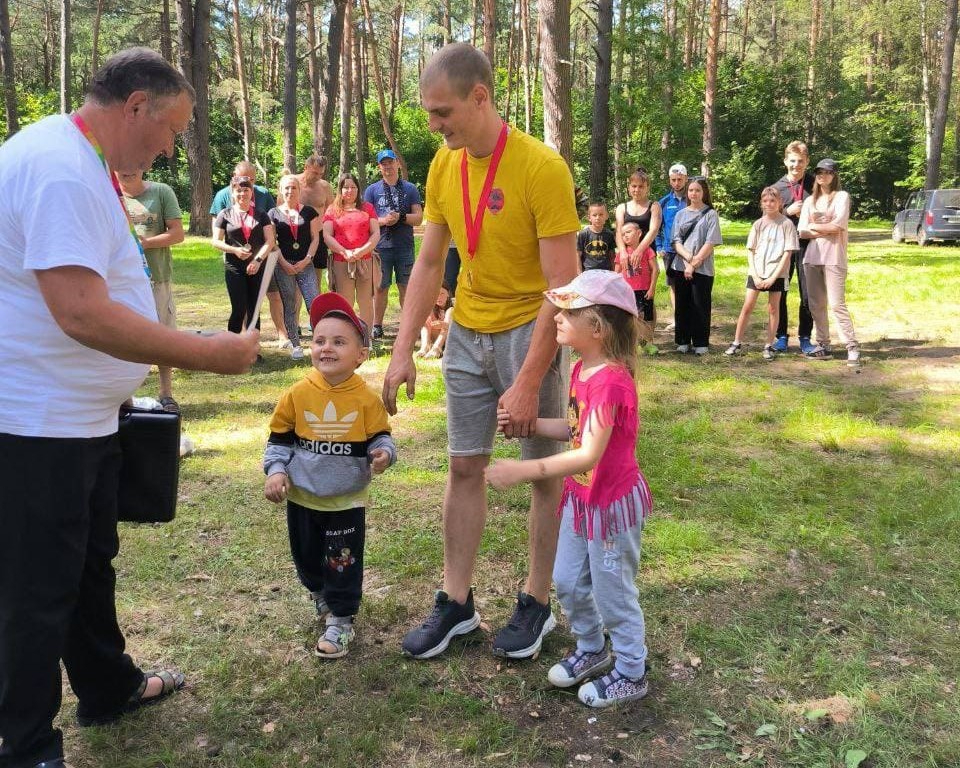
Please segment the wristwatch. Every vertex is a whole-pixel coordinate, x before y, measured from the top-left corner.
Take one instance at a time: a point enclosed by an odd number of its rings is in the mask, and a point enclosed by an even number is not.
[[[263,257],[259,255],[258,255],[254,257],[254,261],[255,261],[258,263],[262,263],[263,259]]]

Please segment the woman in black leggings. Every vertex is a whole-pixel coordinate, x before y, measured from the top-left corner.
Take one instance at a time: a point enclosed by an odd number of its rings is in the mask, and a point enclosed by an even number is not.
[[[257,211],[253,203],[253,180],[246,176],[236,176],[231,179],[231,193],[234,204],[218,214],[214,223],[212,241],[213,246],[224,253],[225,279],[231,303],[231,313],[228,323],[228,330],[239,334],[254,316],[258,316],[256,326],[259,330],[259,309],[256,305],[263,275],[262,265],[275,246],[274,226],[265,211]]]

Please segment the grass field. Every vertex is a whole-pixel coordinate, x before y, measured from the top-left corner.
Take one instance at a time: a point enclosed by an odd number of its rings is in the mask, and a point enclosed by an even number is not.
[[[302,375],[305,367],[267,345],[265,362],[247,376],[176,373],[174,388],[198,452],[183,461],[178,516],[170,525],[123,528],[117,601],[132,655],[144,666],[173,665],[188,673],[189,688],[173,699],[111,727],[80,731],[72,724],[76,701],[68,694],[62,716],[68,756],[77,768],[328,766],[847,766],[960,766],[960,567],[960,248],[894,245],[884,230],[853,231],[848,300],[865,353],[861,370],[786,354],[770,364],[760,358],[760,307],[746,356],[731,360],[722,356],[743,298],[745,224],[726,226],[714,297],[713,353],[701,360],[669,354],[671,339],[660,333],[661,355],[643,360],[639,382],[644,422],[636,453],[653,489],[657,509],[645,530],[640,582],[651,654],[651,696],[614,712],[589,710],[545,681],[546,670],[572,643],[563,621],[536,662],[500,663],[489,654],[491,632],[507,619],[525,571],[525,489],[490,494],[491,512],[474,582],[485,627],[434,662],[412,662],[399,655],[399,637],[428,611],[442,568],[439,507],[446,469],[443,394],[438,362],[421,363],[417,397],[392,422],[401,460],[375,481],[369,527],[365,597],[352,654],[343,661],[320,663],[310,653],[319,628],[289,558],[283,510],[264,500],[259,466],[269,415],[280,391]],[[223,328],[228,312],[221,266],[213,250],[197,239],[176,250],[175,272],[182,328]],[[388,360],[384,356],[364,364],[360,372],[379,388]],[[157,392],[153,375],[142,393]],[[273,334],[264,312],[265,341]]]

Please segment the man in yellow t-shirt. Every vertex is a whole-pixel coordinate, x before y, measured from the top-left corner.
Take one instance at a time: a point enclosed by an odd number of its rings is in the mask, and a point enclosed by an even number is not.
[[[396,394],[403,383],[412,398],[416,376],[412,355],[415,341],[440,289],[447,246],[452,236],[462,258],[452,322],[443,361],[446,390],[450,466],[443,506],[444,534],[444,583],[429,618],[404,636],[403,653],[416,658],[429,658],[443,652],[453,637],[473,631],[480,623],[470,586],[487,510],[484,474],[492,450],[498,408],[510,413],[506,436],[520,437],[523,458],[536,458],[558,452],[561,444],[535,436],[536,418],[564,416],[567,366],[555,340],[554,307],[543,298],[543,290],[564,285],[579,272],[575,235],[579,229],[572,176],[562,157],[539,141],[505,124],[495,109],[492,72],[484,54],[468,44],[454,43],[439,50],[424,67],[420,82],[422,103],[429,116],[429,129],[443,135],[445,146],[439,149],[431,165],[426,185],[425,234],[410,280],[393,355],[384,382],[384,401],[391,415],[396,413]],[[534,482],[529,516],[529,573],[511,620],[494,638],[493,654],[509,658],[528,658],[538,653],[543,638],[555,625],[548,598],[558,531],[556,512],[562,483],[553,479]]]

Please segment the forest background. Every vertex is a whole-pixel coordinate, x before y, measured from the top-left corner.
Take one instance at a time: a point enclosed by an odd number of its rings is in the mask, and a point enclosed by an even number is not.
[[[191,233],[206,234],[211,193],[228,180],[234,162],[247,156],[261,168],[261,183],[274,186],[283,167],[299,167],[312,150],[330,157],[329,177],[349,168],[365,179],[377,176],[372,156],[382,146],[394,146],[410,179],[422,186],[439,139],[430,133],[418,100],[417,77],[430,53],[449,40],[466,40],[484,49],[494,62],[499,110],[510,122],[554,145],[569,162],[577,183],[592,199],[622,199],[628,170],[640,165],[661,179],[673,161],[710,174],[717,206],[726,217],[752,216],[759,188],[783,175],[782,148],[792,139],[807,140],[814,160],[827,155],[838,159],[858,217],[887,217],[913,189],[960,184],[960,110],[951,96],[958,0],[346,0],[0,0],[0,46],[4,101],[0,135],[7,136],[38,118],[77,106],[89,77],[107,55],[130,45],[149,45],[182,69],[199,93],[195,117],[175,157],[157,161],[152,177],[170,183],[191,215]]]

